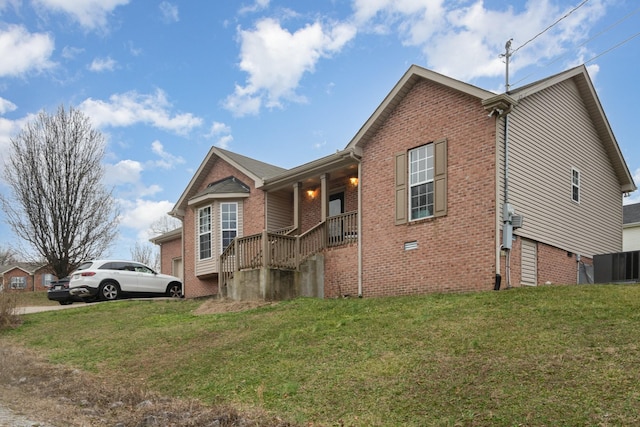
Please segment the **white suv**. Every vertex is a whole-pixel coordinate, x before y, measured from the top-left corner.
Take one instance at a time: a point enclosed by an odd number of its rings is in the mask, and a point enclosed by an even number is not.
[[[82,263],[72,274],[69,284],[69,294],[86,299],[116,300],[120,295],[155,296],[182,297],[182,283],[180,279],[173,276],[157,273],[149,267],[143,264],[131,261],[115,260],[94,260]]]

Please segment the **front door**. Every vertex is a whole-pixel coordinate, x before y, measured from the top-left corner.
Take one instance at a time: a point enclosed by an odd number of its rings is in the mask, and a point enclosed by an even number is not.
[[[329,197],[329,244],[339,244],[343,238],[343,225],[341,219],[332,219],[332,217],[338,216],[344,213],[344,192],[331,194]]]

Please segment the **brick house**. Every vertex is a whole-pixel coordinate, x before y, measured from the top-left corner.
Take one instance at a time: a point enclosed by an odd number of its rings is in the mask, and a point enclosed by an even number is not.
[[[162,244],[162,271],[182,265],[186,297],[216,294],[235,299],[276,299],[303,296],[327,297],[408,295],[433,292],[476,291],[512,286],[578,282],[579,265],[590,264],[594,254],[619,251],[622,247],[622,195],[636,188],[585,68],[580,66],[500,96],[415,65],[409,69],[342,151],[287,170],[213,146],[170,213],[184,223],[180,230],[152,240]]]
[[[55,276],[49,273],[47,267],[39,264],[20,263],[8,265],[0,265],[0,272],[2,289],[8,292],[29,292],[46,291],[48,286],[51,281],[56,280]]]

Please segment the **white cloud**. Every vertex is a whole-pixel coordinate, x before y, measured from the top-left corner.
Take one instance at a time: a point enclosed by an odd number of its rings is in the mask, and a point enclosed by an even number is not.
[[[169,111],[172,106],[168,100],[164,91],[158,89],[153,95],[140,94],[134,91],[110,96],[108,102],[89,98],[84,101],[79,105],[79,109],[86,113],[92,120],[96,127],[111,126],[130,126],[137,123],[142,123],[180,134],[185,134],[202,124],[202,119],[190,113],[173,114]]]
[[[137,161],[128,159],[122,160],[115,164],[109,164],[105,165],[105,174],[103,180],[104,184],[108,187],[116,187],[118,193],[120,197],[132,196],[139,197],[151,196],[163,191],[159,185],[153,184],[146,187],[141,180],[142,173],[145,169],[144,165]]]
[[[215,144],[218,147],[225,149],[229,148],[229,144],[233,141],[233,136],[231,135],[225,135],[221,137],[220,137]]]
[[[14,103],[1,97],[0,98],[0,114],[4,114],[7,112],[14,111],[18,108],[17,107]]]
[[[504,45],[508,39],[513,38],[513,49],[518,48],[551,24],[550,17],[560,17],[575,6],[558,7],[557,2],[545,0],[527,2],[522,10],[515,10],[512,6],[502,10],[495,10],[485,7],[485,2],[478,0],[464,0],[457,2],[447,2],[439,0],[354,0],[354,18],[360,30],[380,33],[397,32],[403,44],[420,48],[424,54],[429,68],[453,77],[466,80],[482,77],[494,77],[504,74],[504,62],[497,56],[504,51]],[[586,4],[514,55],[510,64],[512,72],[530,65],[539,64],[563,54],[587,37],[591,26],[604,12],[603,0],[595,0]]]
[[[271,18],[259,20],[253,30],[238,30],[241,42],[240,69],[248,73],[246,85],[236,85],[234,93],[228,96],[224,104],[226,108],[238,116],[258,113],[263,105],[269,108],[282,107],[282,101],[304,102],[305,98],[296,93],[296,89],[305,73],[313,72],[319,59],[340,51],[345,44],[355,36],[357,30],[352,25],[341,23],[324,25],[318,21],[292,33],[281,26],[279,21]]]
[[[269,7],[270,0],[256,0],[255,3],[249,6],[242,7],[239,11],[240,14],[255,12],[260,11],[265,9]]]
[[[174,155],[165,151],[162,143],[156,140],[152,142],[151,148],[153,153],[160,157],[160,159],[152,162],[153,166],[159,167],[163,169],[172,169],[178,164],[184,164],[186,160],[182,157]]]
[[[174,203],[167,201],[152,201],[140,198],[133,200],[129,200],[119,199],[119,205],[121,210],[120,221],[120,225],[126,227],[136,230],[137,237],[141,240],[147,240],[152,237],[150,229],[151,225],[163,216],[173,208]]]
[[[215,138],[217,139],[214,145],[221,148],[226,149],[230,146],[228,145],[233,141],[233,137],[231,134],[231,128],[227,125],[223,123],[219,122],[214,122],[208,135],[205,135],[209,138]]]
[[[73,59],[83,52],[84,52],[84,49],[70,46],[65,46],[62,51],[62,57],[66,59]]]
[[[104,58],[95,58],[92,62],[88,67],[89,71],[99,72],[108,71],[112,71],[116,68],[117,62],[109,57]]]
[[[168,23],[175,22],[179,22],[179,17],[178,6],[174,5],[167,1],[162,1],[159,6],[160,11],[162,15],[164,21]]]
[[[34,3],[45,9],[68,14],[83,27],[89,29],[104,28],[107,22],[107,18],[117,6],[129,4],[129,0],[34,0]]]
[[[132,160],[123,160],[114,165],[105,165],[105,173],[104,182],[109,187],[114,186],[118,186],[126,184],[138,184],[140,181],[141,172],[143,171],[143,166],[140,162]]]
[[[35,119],[35,115],[31,114],[17,120],[10,120],[0,116],[0,170],[3,168],[10,149],[11,138],[17,135],[27,123]],[[11,106],[9,106],[10,110]]]
[[[50,60],[52,54],[54,49],[54,40],[49,34],[41,33],[29,33],[25,27],[17,25],[9,25],[0,29],[0,58],[4,58],[0,62],[0,77],[9,76],[17,76],[30,71],[41,71],[50,68],[54,65]]]

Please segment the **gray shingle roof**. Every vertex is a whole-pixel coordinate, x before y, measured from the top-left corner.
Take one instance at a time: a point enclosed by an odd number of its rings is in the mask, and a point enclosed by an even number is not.
[[[635,204],[625,205],[623,207],[623,224],[640,223],[640,203]]]
[[[258,177],[264,179],[272,177],[286,171],[286,169],[250,158],[224,149],[218,148],[219,151],[223,153],[232,160]]]
[[[248,186],[233,176],[231,176],[215,182],[211,183],[203,190],[195,195],[194,197],[199,197],[203,195],[210,194],[238,193],[249,193],[250,191],[249,186]]]

